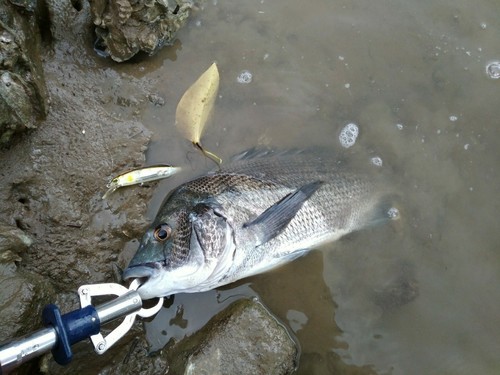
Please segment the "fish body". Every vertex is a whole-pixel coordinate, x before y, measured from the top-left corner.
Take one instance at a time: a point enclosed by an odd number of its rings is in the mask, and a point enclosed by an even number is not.
[[[143,299],[158,297],[184,292],[199,292],[212,289],[252,275],[266,271],[297,258],[313,247],[335,240],[348,233],[388,218],[384,198],[386,194],[377,176],[354,172],[346,164],[328,156],[321,157],[307,152],[291,153],[265,153],[253,155],[247,154],[221,169],[181,185],[167,196],[151,226],[143,237],[137,252],[124,273],[123,278],[147,278],[138,290]]]

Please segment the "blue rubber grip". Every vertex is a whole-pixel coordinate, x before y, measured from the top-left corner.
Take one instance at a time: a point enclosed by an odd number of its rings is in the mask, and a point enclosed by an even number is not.
[[[72,357],[71,345],[100,332],[100,321],[96,309],[91,305],[84,308],[61,315],[59,308],[55,304],[50,304],[44,307],[42,315],[43,321],[45,325],[51,325],[55,328],[57,335],[57,342],[52,351],[55,360],[58,364],[63,365],[67,364],[71,361]]]

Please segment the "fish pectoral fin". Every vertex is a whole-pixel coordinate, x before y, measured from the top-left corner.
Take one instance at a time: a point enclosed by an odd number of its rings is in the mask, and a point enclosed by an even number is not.
[[[280,234],[294,217],[303,205],[318,189],[324,183],[321,181],[317,181],[312,183],[305,185],[293,192],[288,194],[283,198],[267,209],[253,221],[243,224],[244,229],[257,240],[256,247],[270,240]]]

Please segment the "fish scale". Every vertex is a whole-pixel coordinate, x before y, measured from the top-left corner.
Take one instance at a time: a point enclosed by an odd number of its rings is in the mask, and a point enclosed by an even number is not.
[[[137,252],[124,273],[124,278],[143,277],[147,279],[138,290],[143,298],[159,297],[182,292],[198,292],[214,288],[273,268],[297,258],[308,250],[374,223],[389,219],[381,208],[388,192],[379,168],[358,168],[352,163],[331,154],[320,154],[316,152],[286,152],[282,153],[248,152],[222,168],[179,186],[164,201],[151,227],[145,234]],[[155,229],[165,225],[171,228],[171,238],[157,240],[151,239]]]
[[[373,209],[379,197],[375,192],[371,183],[358,178],[349,178],[345,175],[337,175],[344,181],[325,182],[321,188],[311,197],[283,231],[277,237],[247,253],[244,261],[232,272],[243,278],[261,272],[268,264],[272,267],[289,261],[303,254],[302,250],[334,240],[345,234],[361,228],[364,224],[363,218],[369,216],[369,211]],[[299,182],[306,182],[307,178],[302,177]],[[282,194],[288,191],[283,189]],[[311,179],[317,176],[311,175]],[[288,192],[292,191],[291,187]]]

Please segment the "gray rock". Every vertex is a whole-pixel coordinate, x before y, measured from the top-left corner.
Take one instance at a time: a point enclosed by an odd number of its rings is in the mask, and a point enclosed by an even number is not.
[[[165,45],[171,44],[176,33],[186,22],[193,4],[191,0],[113,0],[90,0],[93,21],[96,26],[96,33],[98,37],[95,46],[97,52],[105,56],[109,55],[114,61],[121,62],[129,59],[141,51],[151,55],[155,53]]]
[[[20,271],[16,265],[21,259],[21,255],[32,243],[32,239],[18,228],[0,223],[0,321],[2,325],[0,332],[0,342],[21,335],[40,327],[41,315],[45,300],[53,295],[53,289],[50,284],[38,276],[24,271]]]
[[[25,233],[23,231],[16,227],[1,223],[0,224],[0,263],[9,263],[21,260],[20,256],[22,252],[28,248],[33,242],[32,238]]]
[[[298,359],[298,349],[296,344],[285,327],[259,302],[252,300],[241,300],[234,303],[210,320],[208,324],[196,334],[183,340],[168,353],[171,372],[175,374],[205,375],[246,374],[289,374],[294,372]]]
[[[70,365],[64,367],[56,364],[50,355],[44,356],[40,364],[40,372],[46,374],[69,375],[77,374],[82,375],[112,375],[116,374],[125,375],[144,375],[171,374],[168,370],[168,364],[166,358],[160,355],[149,355],[148,345],[145,339],[140,325],[135,325],[130,332],[116,343],[116,345],[103,355],[100,356],[95,353],[92,345],[87,341],[74,345],[72,349],[74,357]]]
[[[35,10],[37,3],[37,1],[35,0],[9,0],[10,2],[11,3],[26,10],[30,12],[32,12]]]
[[[41,369],[44,374],[99,374],[103,375],[114,374],[132,375],[181,374],[205,374],[210,375],[239,374],[244,375],[273,374],[277,375],[294,373],[299,355],[297,345],[283,325],[259,302],[252,300],[238,300],[214,317],[200,331],[176,344],[171,345],[155,353],[150,353],[139,323],[107,353],[102,356],[96,356],[88,343],[74,346],[74,359],[70,366],[65,367],[57,366],[49,356],[43,359]]]
[[[52,286],[45,280],[37,275],[17,270],[12,264],[9,265],[5,264],[0,264],[0,320],[2,323],[2,328],[0,331],[0,342],[6,341],[41,328],[41,312],[47,301],[51,299],[54,294]]]
[[[47,116],[48,94],[44,78],[41,59],[41,43],[38,28],[35,1],[21,0],[14,1],[0,0],[0,146],[9,144],[14,134],[36,126],[37,122]]]
[[[46,300],[53,297],[54,291],[51,285],[44,279],[34,274],[18,270],[14,263],[0,263],[0,343],[36,330],[41,327],[41,313]]]

